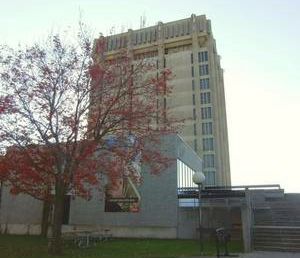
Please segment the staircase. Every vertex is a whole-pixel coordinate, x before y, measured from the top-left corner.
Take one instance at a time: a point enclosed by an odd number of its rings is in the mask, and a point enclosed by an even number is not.
[[[286,194],[281,198],[267,198],[262,202],[254,203],[254,208],[253,213],[254,217],[253,238],[253,246],[255,250],[274,251],[289,251],[300,252],[300,195],[294,194]]]
[[[254,249],[264,251],[283,251],[296,252],[300,252],[300,228],[288,227],[282,227],[278,226],[274,227],[255,226],[254,229]]]

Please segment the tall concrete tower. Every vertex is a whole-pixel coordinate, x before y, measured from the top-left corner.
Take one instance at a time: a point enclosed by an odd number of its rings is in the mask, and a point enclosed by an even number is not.
[[[166,99],[166,104],[177,117],[185,119],[184,127],[180,133],[183,138],[198,154],[203,160],[203,171],[206,176],[206,185],[231,185],[229,157],[227,125],[224,88],[223,71],[220,65],[220,57],[217,53],[215,40],[213,37],[210,20],[206,19],[205,15],[196,16],[194,14],[189,18],[166,23],[158,22],[157,25],[136,30],[128,30],[128,32],[107,37],[106,58],[112,58],[116,53],[122,49],[127,49],[134,60],[149,59],[156,62],[157,69],[166,68],[170,68],[175,77],[171,82],[173,86],[173,91],[171,96]]]

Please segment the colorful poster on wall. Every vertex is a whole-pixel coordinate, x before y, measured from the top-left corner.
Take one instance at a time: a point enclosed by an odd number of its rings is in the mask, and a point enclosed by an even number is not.
[[[115,179],[113,183],[111,182],[106,186],[105,193],[105,212],[139,212],[140,206],[140,202],[141,198],[139,193],[136,187],[132,181],[129,177],[124,177],[126,178]]]
[[[115,178],[112,180],[110,179],[105,188],[105,212],[139,212],[140,206],[140,202],[141,198],[139,193],[137,189],[137,185],[139,185],[141,180],[141,151],[137,150],[130,163],[124,166],[125,171],[120,178]],[[130,134],[125,145],[129,148],[136,144],[136,138]],[[107,143],[110,147],[117,144],[117,140],[115,138],[111,137]]]

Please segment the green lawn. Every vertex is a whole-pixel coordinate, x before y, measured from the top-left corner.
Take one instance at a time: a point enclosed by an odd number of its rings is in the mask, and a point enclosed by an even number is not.
[[[66,246],[64,250],[64,254],[63,258],[75,258],[79,257],[86,258],[169,258],[189,256],[195,256],[199,254],[199,244],[197,241],[189,240],[154,240],[120,239],[116,239],[100,243],[96,246],[91,248],[81,249],[74,246]],[[4,235],[0,235],[0,258],[44,258],[51,257],[47,255],[47,240],[36,236],[24,236]],[[216,254],[214,242],[206,242],[204,245],[204,250],[206,254],[211,255]],[[241,242],[231,242],[229,248],[230,252],[242,252],[242,246]]]

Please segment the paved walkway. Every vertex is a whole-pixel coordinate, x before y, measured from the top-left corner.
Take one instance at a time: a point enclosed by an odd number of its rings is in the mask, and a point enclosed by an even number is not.
[[[241,254],[240,257],[243,258],[300,258],[300,253],[281,252],[270,252],[260,251],[256,251],[254,252],[245,254]]]
[[[300,258],[300,253],[281,252],[270,252],[260,251],[257,251],[253,252],[244,254],[240,254],[236,257],[243,258]],[[215,256],[209,256],[211,257],[205,256],[198,256],[196,257],[188,257],[191,258],[208,258],[217,257]],[[219,258],[226,258],[226,256],[222,256]]]

